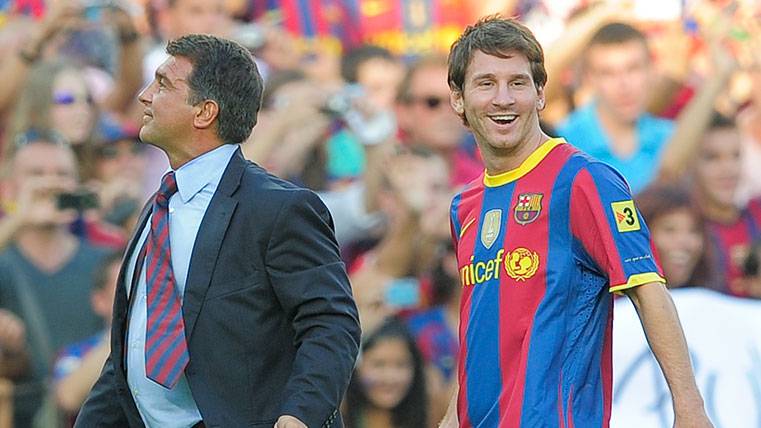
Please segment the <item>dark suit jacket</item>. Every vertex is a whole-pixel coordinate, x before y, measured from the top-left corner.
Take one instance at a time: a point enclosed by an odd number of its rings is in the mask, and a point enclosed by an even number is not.
[[[360,334],[357,312],[335,238],[330,214],[316,195],[268,174],[261,168],[245,160],[239,149],[229,163],[201,223],[192,253],[183,302],[183,312],[190,359],[185,371],[193,397],[207,427],[272,427],[279,415],[289,414],[299,418],[310,427],[343,426],[337,410],[348,383],[358,350]],[[76,427],[105,427],[144,426],[127,385],[124,344],[128,322],[128,300],[124,280],[126,266],[150,211],[150,204],[144,210],[127,250],[120,274],[114,306],[110,357],[79,414]]]

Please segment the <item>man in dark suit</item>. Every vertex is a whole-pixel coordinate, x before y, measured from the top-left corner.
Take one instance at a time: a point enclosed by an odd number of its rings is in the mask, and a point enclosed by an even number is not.
[[[153,427],[273,427],[282,428],[343,426],[337,412],[357,355],[360,332],[357,314],[343,263],[339,256],[329,212],[314,194],[272,176],[243,158],[237,145],[250,135],[261,103],[262,81],[250,54],[238,44],[211,36],[189,35],[168,43],[169,58],[157,69],[155,79],[138,97],[145,107],[140,139],[165,150],[171,165],[158,192],[142,214],[121,268],[115,302],[110,357],[79,415],[76,427],[148,426]]]

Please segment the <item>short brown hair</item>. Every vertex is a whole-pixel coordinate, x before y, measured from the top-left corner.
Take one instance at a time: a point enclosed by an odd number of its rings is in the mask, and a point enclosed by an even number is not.
[[[496,14],[482,18],[475,25],[469,26],[452,46],[449,55],[448,82],[451,90],[462,91],[466,71],[475,51],[479,50],[486,54],[504,58],[509,51],[517,51],[525,55],[529,62],[534,83],[537,88],[542,88],[546,84],[547,74],[544,65],[544,54],[541,46],[529,29],[514,19],[505,19]]]

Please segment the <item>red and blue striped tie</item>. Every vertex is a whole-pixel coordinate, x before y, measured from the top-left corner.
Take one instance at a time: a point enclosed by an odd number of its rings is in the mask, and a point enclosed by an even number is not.
[[[178,189],[173,171],[169,171],[162,179],[161,186],[154,199],[151,223],[151,229],[146,244],[147,323],[146,330],[145,354],[146,374],[148,378],[167,388],[172,388],[180,378],[189,360],[184,330],[181,300],[172,269],[169,235],[169,226],[168,205],[169,199]]]

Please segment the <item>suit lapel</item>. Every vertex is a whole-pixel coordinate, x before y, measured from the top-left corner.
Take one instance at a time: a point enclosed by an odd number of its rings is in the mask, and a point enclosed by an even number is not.
[[[237,188],[246,165],[245,161],[239,148],[231,159],[222,177],[216,192],[212,198],[200,225],[192,252],[183,299],[183,312],[186,340],[190,341],[193,329],[207,292],[216,263],[225,233],[238,202],[231,196]]]

